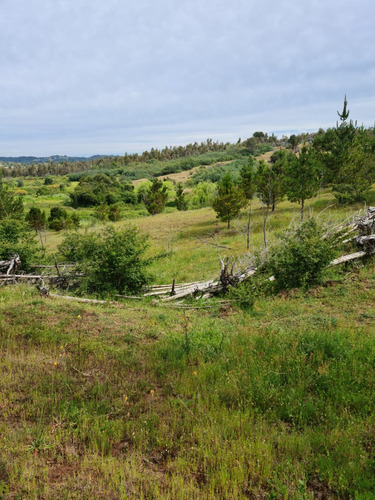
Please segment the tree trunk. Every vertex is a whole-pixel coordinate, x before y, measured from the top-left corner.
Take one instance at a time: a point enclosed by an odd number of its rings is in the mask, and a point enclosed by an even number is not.
[[[251,224],[250,226],[251,221],[251,217],[252,211],[251,200],[249,210],[247,223],[246,234],[246,245],[248,252],[249,250],[250,232]]]
[[[301,203],[301,222],[303,222],[304,218],[304,200],[305,202],[304,198],[302,198]]]

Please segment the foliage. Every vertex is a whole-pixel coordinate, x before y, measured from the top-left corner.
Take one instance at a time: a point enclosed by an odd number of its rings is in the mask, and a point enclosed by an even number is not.
[[[200,208],[209,206],[211,202],[211,199],[214,193],[215,189],[215,184],[208,182],[199,182],[193,189],[189,196],[189,202],[188,200],[189,207],[194,208]]]
[[[338,113],[341,123],[334,128],[319,131],[314,140],[313,147],[324,168],[325,183],[331,187],[340,203],[352,203],[365,200],[372,183],[375,182],[375,128],[364,129],[351,121],[347,122],[349,111],[347,107],[347,101],[345,96],[343,111]]]
[[[182,183],[178,183],[176,193],[176,197],[175,201],[177,209],[180,211],[186,210],[187,206],[186,195],[184,194],[183,185]]]
[[[0,260],[5,260],[7,259],[16,253],[20,256],[22,269],[29,270],[31,263],[35,263],[40,257],[40,250],[35,239],[35,233],[32,233],[30,226],[25,221],[11,218],[5,218],[0,221]]]
[[[136,199],[133,186],[127,182],[120,182],[115,177],[103,174],[100,174],[92,176],[87,176],[80,178],[78,186],[75,189],[73,193],[70,193],[73,207],[86,207],[97,206],[103,204],[111,205],[120,202],[128,203],[132,204],[136,203]]]
[[[37,207],[31,207],[29,211],[26,216],[26,219],[30,226],[30,227],[36,231],[39,231],[46,228],[46,215],[44,211]]]
[[[272,164],[267,164],[264,160],[260,160],[255,176],[256,190],[258,196],[262,203],[268,207],[272,206],[272,210],[274,210],[277,201],[281,200],[283,196],[282,185],[282,177],[279,172],[278,163]]]
[[[240,171],[240,185],[247,200],[251,200],[256,192],[255,171],[255,162],[253,156],[250,155],[247,164],[243,165]]]
[[[231,220],[239,214],[240,210],[246,206],[247,202],[244,192],[241,188],[235,185],[230,174],[228,173],[224,175],[224,176],[219,184],[218,183],[216,196],[212,199],[212,207],[216,212],[219,219],[227,223],[229,230]]]
[[[0,176],[0,220],[5,218],[10,217],[14,219],[21,219],[23,216],[23,203],[21,197],[14,197],[13,193],[9,190],[7,186],[2,180]]]
[[[143,200],[148,211],[152,215],[154,215],[163,212],[167,198],[168,198],[167,187],[160,179],[154,178],[148,190],[145,194]]]
[[[322,238],[324,233],[323,228],[319,226],[317,222],[314,218],[310,218],[296,227],[288,231],[280,237],[279,244],[273,247],[269,252],[265,265],[265,272],[275,277],[273,284],[274,290],[278,291],[286,289],[299,288],[307,289],[320,283],[329,264],[334,257],[336,252],[333,242],[328,238]]]
[[[50,177],[46,177],[44,180],[44,185],[52,185],[54,183],[52,178]]]
[[[259,291],[255,282],[254,278],[248,280],[241,283],[237,286],[230,288],[228,296],[244,311],[249,311],[253,310],[254,305],[256,298],[259,294]]]
[[[48,222],[49,228],[58,231],[65,229],[78,228],[80,223],[80,219],[78,214],[74,212],[74,213],[70,214],[64,209],[60,207],[56,206],[51,208],[50,213],[50,217],[49,215]]]
[[[81,291],[87,290],[88,292],[101,294],[106,293],[122,293],[127,292],[131,293],[139,291],[149,280],[149,276],[146,270],[147,262],[144,258],[144,253],[147,247],[147,237],[141,234],[138,229],[130,225],[117,231],[113,226],[106,227],[99,232],[82,234],[74,233],[68,234],[59,248],[62,255],[69,260],[78,262],[85,275]]]
[[[317,160],[316,155],[313,149],[303,146],[299,156],[294,156],[291,160],[287,162],[284,170],[285,174],[283,180],[285,192],[287,195],[289,200],[293,202],[301,202],[301,218],[303,218],[305,200],[314,197],[317,193],[321,185],[322,179],[322,170],[320,162]]]

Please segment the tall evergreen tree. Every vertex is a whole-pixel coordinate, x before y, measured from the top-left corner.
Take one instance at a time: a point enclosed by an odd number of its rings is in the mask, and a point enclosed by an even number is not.
[[[167,187],[160,179],[154,178],[151,185],[149,189],[146,193],[144,197],[144,202],[149,213],[153,215],[160,213],[164,210],[166,201],[168,196]]]
[[[226,173],[218,184],[217,188],[217,192],[212,202],[212,207],[217,213],[217,217],[221,220],[227,223],[229,230],[231,220],[239,214],[240,210],[246,206],[247,200],[242,188],[235,185],[231,176],[230,173]]]
[[[301,203],[301,220],[303,220],[304,212],[305,200],[311,198],[316,195],[321,184],[321,167],[320,163],[317,159],[314,150],[305,146],[301,150],[299,157],[295,157],[293,161],[289,162],[286,169],[284,181],[285,191],[290,201]]]

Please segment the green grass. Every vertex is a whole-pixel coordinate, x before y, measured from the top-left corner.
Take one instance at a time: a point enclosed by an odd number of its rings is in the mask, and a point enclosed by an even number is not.
[[[332,281],[330,286],[317,287],[305,294],[296,290],[273,297],[258,298],[251,314],[210,301],[211,309],[181,311],[142,301],[96,306],[40,297],[33,286],[0,287],[0,498],[31,499],[121,499],[125,498],[186,499],[249,498],[270,499],[375,499],[375,390],[375,312],[375,261],[369,260],[365,267],[353,266],[334,271],[341,282]],[[130,221],[150,236],[149,256],[159,256],[151,265],[155,283],[182,282],[217,277],[220,267],[219,256],[234,255],[242,259],[246,250],[246,211],[228,231],[210,208],[140,217],[137,211],[128,213],[126,220],[115,223],[119,228]],[[328,191],[308,203],[313,213],[326,223],[340,222],[361,207],[339,207]],[[267,224],[269,243],[299,217],[298,205],[283,201],[270,216]],[[250,253],[263,247],[261,206],[254,201]],[[66,192],[27,201],[46,207],[66,201]],[[65,233],[46,232],[46,246],[49,253],[55,252]],[[90,211],[82,211],[83,219],[90,221]],[[25,179],[25,190],[32,188]]]
[[[130,302],[117,306],[95,306],[39,297],[35,289],[25,286],[2,288],[0,292],[0,406],[0,485],[11,498],[156,498],[175,499],[258,498],[279,499],[347,498],[370,499],[375,491],[374,430],[375,338],[374,334],[375,266],[370,262],[366,268],[348,268],[343,275],[343,283],[315,289],[305,295],[301,292],[257,300],[253,313],[247,314],[231,309],[190,310],[186,315],[177,310]]]

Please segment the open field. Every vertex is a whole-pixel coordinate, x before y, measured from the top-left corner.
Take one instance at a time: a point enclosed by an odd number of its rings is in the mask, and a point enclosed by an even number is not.
[[[94,305],[40,296],[35,287],[23,285],[0,287],[0,498],[56,500],[65,499],[187,499],[268,499],[342,499],[369,500],[375,497],[375,310],[375,257],[368,257],[364,262],[330,269],[326,281],[305,293],[297,289],[271,296],[258,295],[253,310],[244,313],[232,302],[223,306],[217,298],[198,302],[193,297],[184,303],[190,309],[179,309],[147,299]],[[218,277],[221,257],[236,257],[243,265],[250,256],[263,250],[264,207],[256,199],[252,203],[250,251],[246,251],[247,208],[233,222],[230,230],[209,207],[179,212],[170,205],[164,213],[146,217],[130,207],[126,218],[113,224],[117,229],[131,223],[150,236],[147,254],[154,283],[188,282]],[[328,189],[306,203],[306,211],[330,225],[352,217],[363,205],[339,206]],[[299,204],[283,201],[267,216],[268,245],[300,219]],[[59,192],[43,196],[25,195],[26,207],[67,206],[68,194],[77,184],[72,183]],[[43,235],[47,255],[52,258],[67,233],[48,230]],[[93,208],[76,210],[82,215],[82,226],[77,232],[98,231],[104,226],[93,217]],[[36,190],[36,180],[25,179],[25,189]],[[370,191],[367,202],[375,206],[375,190]]]
[[[174,499],[259,498],[278,499],[349,498],[370,499],[375,488],[374,437],[374,379],[375,331],[374,327],[375,271],[373,263],[364,268],[348,268],[341,278],[344,282],[316,288],[304,295],[300,292],[259,300],[252,315],[231,309],[190,310],[186,316],[181,311],[131,302],[116,306],[92,306],[39,297],[35,289],[23,286],[0,289],[0,395],[0,487],[4,498],[77,499],[157,498]]]

